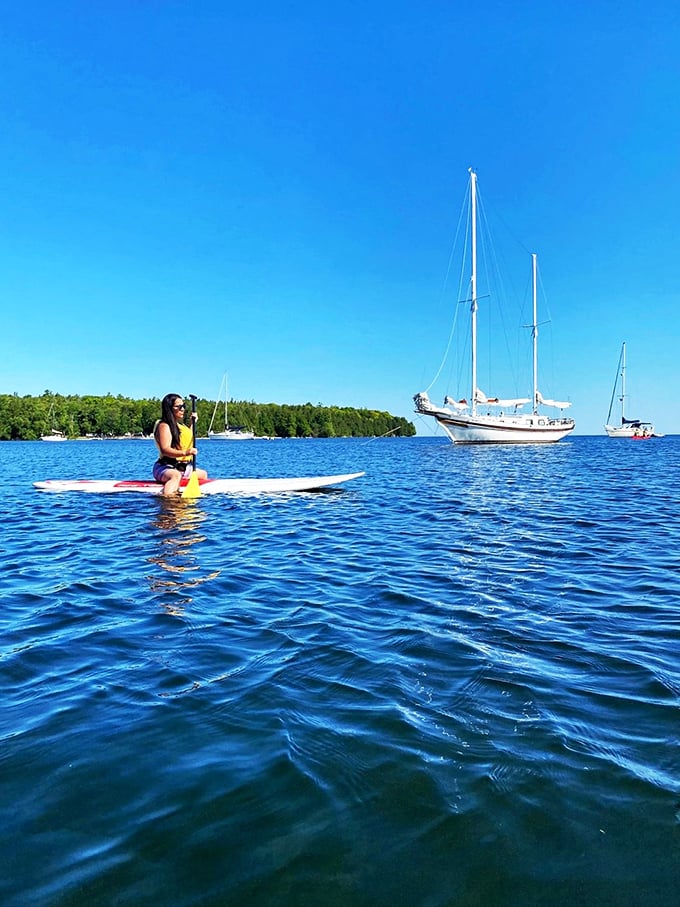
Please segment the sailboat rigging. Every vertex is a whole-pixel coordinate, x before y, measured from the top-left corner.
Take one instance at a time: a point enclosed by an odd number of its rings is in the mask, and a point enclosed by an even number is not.
[[[625,417],[626,399],[626,344],[624,340],[621,348],[605,429],[607,435],[611,438],[620,438],[643,439],[659,436],[655,434],[653,423],[643,422],[637,419],[629,419]],[[611,416],[614,403],[618,392],[618,400],[621,405],[620,425],[611,424]]]
[[[543,398],[538,386],[537,259],[536,254],[532,254],[533,317],[531,326],[533,357],[533,397],[504,399],[489,397],[478,388],[477,321],[478,305],[477,272],[477,173],[470,169],[470,309],[471,383],[469,399],[455,400],[447,396],[442,407],[432,404],[426,391],[415,394],[414,399],[417,414],[433,417],[454,443],[494,444],[513,443],[552,443],[560,440],[574,430],[574,419],[564,417],[554,418],[544,415],[539,409],[542,405],[563,410],[572,404]],[[531,402],[532,413],[520,412],[521,408]]]
[[[241,427],[230,427],[228,419],[228,377],[226,372],[222,379],[217,399],[211,420],[208,431],[208,438],[216,440],[252,440],[255,436],[253,432]],[[222,398],[222,390],[224,387],[224,429],[213,431],[213,427],[220,402]]]

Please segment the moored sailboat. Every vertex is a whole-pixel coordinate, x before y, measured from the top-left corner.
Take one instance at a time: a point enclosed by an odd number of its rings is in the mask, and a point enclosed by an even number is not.
[[[50,430],[40,437],[40,440],[49,442],[66,441],[67,437],[64,432],[56,428],[52,427]],[[47,423],[53,426],[56,420],[55,415],[54,404],[51,404],[48,412]]]
[[[65,434],[59,430],[55,429],[52,429],[49,434],[43,435],[41,436],[40,440],[45,441],[52,442],[59,441],[63,441],[67,440]]]
[[[638,419],[630,419],[625,417],[626,401],[626,344],[624,340],[621,349],[607,419],[605,426],[605,430],[609,438],[626,438],[638,440],[656,437],[653,424],[649,422],[643,422]],[[620,424],[611,424],[612,409],[618,392],[618,400],[621,406]]]
[[[552,407],[563,410],[572,404],[544,398],[538,387],[537,259],[536,254],[532,254],[533,315],[532,326],[533,372],[533,391],[531,397],[508,398],[490,397],[478,388],[477,329],[478,295],[477,286],[477,179],[475,171],[470,169],[470,300],[471,382],[469,399],[455,400],[447,396],[442,407],[432,404],[427,392],[419,392],[414,398],[417,413],[434,418],[454,443],[496,444],[511,443],[551,443],[559,441],[573,431],[575,424],[574,419],[562,417],[554,418],[544,414],[539,407]],[[532,405],[531,413],[520,411],[528,404]]]
[[[208,431],[208,438],[216,440],[252,440],[255,436],[253,432],[241,427],[230,427],[228,420],[228,380],[226,372],[223,377],[222,381]],[[224,428],[219,430],[213,431],[213,426],[221,399],[222,391],[224,387]]]

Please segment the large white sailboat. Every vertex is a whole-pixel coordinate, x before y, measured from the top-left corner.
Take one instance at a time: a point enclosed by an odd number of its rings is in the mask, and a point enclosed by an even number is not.
[[[637,419],[629,419],[625,417],[626,397],[626,344],[624,340],[621,350],[617,367],[616,376],[611,398],[605,431],[610,438],[627,438],[638,439],[654,437],[655,433],[653,424],[649,422],[642,422]],[[618,400],[621,406],[620,424],[611,424],[611,416],[614,403],[618,393]]]
[[[230,427],[228,419],[228,378],[226,372],[223,377],[222,381],[208,431],[208,438],[215,440],[251,440],[256,437],[253,432],[240,427]],[[223,429],[213,431],[213,426],[222,397],[223,388],[224,390],[224,425]]]
[[[538,386],[537,257],[532,253],[533,314],[532,331],[533,361],[533,397],[503,398],[488,396],[478,388],[477,327],[478,297],[477,292],[477,175],[470,169],[470,298],[471,382],[469,399],[455,400],[447,396],[442,407],[436,406],[430,400],[427,392],[419,392],[414,398],[417,413],[434,418],[454,443],[496,444],[513,443],[555,443],[573,431],[575,424],[573,419],[560,416],[556,418],[544,414],[540,407],[550,407],[564,410],[572,404],[543,398]],[[527,404],[531,404],[531,412],[521,412]]]

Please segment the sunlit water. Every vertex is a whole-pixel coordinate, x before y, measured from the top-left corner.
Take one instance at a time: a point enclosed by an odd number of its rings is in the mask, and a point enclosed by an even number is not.
[[[150,442],[4,443],[2,449],[1,643],[0,902],[5,907],[32,905],[221,905],[523,905],[677,905],[680,888],[680,437],[645,442],[576,437],[549,447],[455,447],[443,439],[202,442],[198,461],[214,475],[305,475],[366,470],[366,477],[326,492],[260,497],[211,497],[178,504],[143,495],[49,495],[32,490],[31,481],[47,478],[148,477],[155,450]]]

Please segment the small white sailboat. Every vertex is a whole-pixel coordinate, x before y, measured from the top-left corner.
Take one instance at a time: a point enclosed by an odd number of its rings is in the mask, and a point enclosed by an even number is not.
[[[208,431],[208,438],[215,440],[251,440],[256,437],[253,432],[241,427],[230,427],[228,420],[228,377],[226,372],[222,380]],[[222,392],[224,388],[224,428],[219,430],[213,431],[213,426],[222,397]]]
[[[40,440],[49,442],[66,441],[67,439],[65,433],[55,428],[51,428],[47,434],[41,436]],[[48,414],[47,421],[48,424],[53,425],[55,420],[54,404],[51,404]]]
[[[644,439],[654,437],[659,437],[655,434],[653,424],[649,422],[643,422],[637,419],[629,419],[625,417],[626,395],[626,344],[624,340],[621,348],[614,386],[612,392],[605,430],[610,438]],[[615,400],[618,392],[618,400],[621,406],[620,424],[611,424],[611,415]]]
[[[495,444],[520,443],[552,443],[560,440],[574,430],[574,419],[563,417],[554,418],[542,413],[539,408],[543,406],[564,410],[572,404],[544,398],[538,388],[537,342],[538,336],[537,309],[537,286],[536,255],[532,254],[533,311],[532,334],[533,360],[533,397],[503,399],[488,396],[479,389],[477,381],[477,313],[478,309],[477,280],[477,174],[470,169],[470,266],[471,389],[469,399],[455,400],[447,396],[442,407],[432,404],[426,391],[414,395],[416,413],[434,418],[454,443]],[[532,405],[531,413],[520,411],[528,404]]]
[[[67,440],[67,439],[64,433],[56,429],[52,429],[49,434],[41,436],[40,440],[50,442],[63,441]]]

